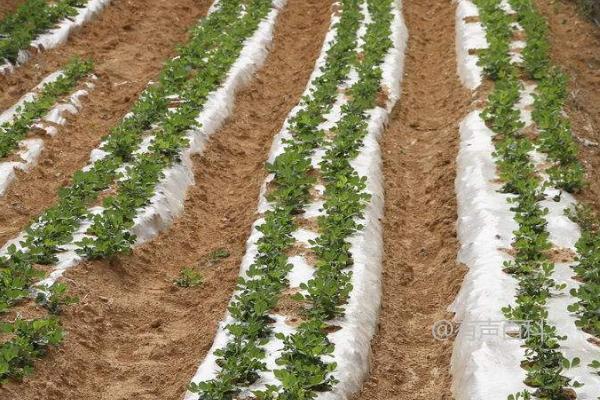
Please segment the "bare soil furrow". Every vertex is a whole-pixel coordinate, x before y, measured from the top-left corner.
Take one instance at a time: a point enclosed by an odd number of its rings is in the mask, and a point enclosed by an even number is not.
[[[84,107],[80,113],[69,118],[67,125],[59,128],[58,134],[52,138],[45,138],[45,148],[40,157],[38,165],[28,172],[21,172],[6,194],[0,200],[0,244],[13,237],[31,220],[56,201],[58,189],[69,183],[72,174],[88,162],[90,151],[99,144],[101,139],[128,111],[148,82],[157,76],[162,67],[163,62],[174,55],[176,46],[186,40],[187,32],[208,10],[211,0],[146,0],[142,1],[114,0],[97,19],[74,34],[66,45],[39,55],[12,75],[0,76],[0,109],[8,107],[50,73],[61,68],[72,55],[94,59],[96,75],[100,78],[96,81],[96,87],[84,101]]]
[[[89,262],[67,271],[65,279],[82,301],[67,310],[62,319],[68,336],[64,344],[38,363],[35,375],[20,383],[9,383],[0,389],[0,399],[27,400],[43,398],[47,400],[110,400],[179,399],[201,360],[211,346],[218,322],[222,319],[236,282],[250,227],[256,216],[256,207],[260,186],[265,176],[264,164],[273,138],[304,90],[329,24],[330,2],[322,0],[291,1],[278,19],[273,48],[265,64],[251,85],[238,95],[234,115],[222,130],[213,136],[203,155],[194,159],[196,184],[189,190],[183,215],[177,219],[172,228],[153,241],[135,250],[133,254],[106,262]],[[172,284],[183,266],[197,267],[204,276],[204,285],[185,290]],[[224,248],[231,254],[220,261],[211,261],[211,251]]]
[[[455,229],[457,215],[454,185],[459,135],[458,125],[470,101],[470,95],[461,85],[457,77],[454,40],[454,3],[443,0],[425,2],[405,0],[403,6],[409,32],[409,43],[402,94],[382,141],[384,163],[385,195],[383,296],[379,332],[373,341],[372,374],[356,399],[373,400],[412,399],[451,399],[449,369],[452,343],[437,341],[432,337],[431,328],[436,321],[451,318],[447,308],[458,292],[465,270],[456,260],[458,245]]]

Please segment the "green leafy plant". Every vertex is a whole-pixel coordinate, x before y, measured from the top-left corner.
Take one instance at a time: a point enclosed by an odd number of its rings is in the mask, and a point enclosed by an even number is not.
[[[76,303],[80,300],[76,297],[68,295],[68,286],[62,282],[58,282],[49,287],[41,288],[36,298],[37,302],[49,310],[50,313],[55,314],[60,314],[64,306]]]
[[[358,74],[358,81],[348,89],[349,101],[342,108],[342,117],[333,130],[333,139],[326,144],[326,152],[320,165],[321,175],[325,184],[324,201],[324,216],[318,218],[319,235],[310,245],[317,256],[316,269],[312,279],[300,287],[302,292],[295,296],[307,305],[306,319],[298,328],[296,333],[289,335],[277,335],[284,344],[283,354],[276,362],[281,368],[273,371],[282,384],[280,388],[269,387],[266,391],[257,394],[257,398],[298,399],[314,399],[320,391],[329,390],[337,381],[333,375],[337,364],[325,360],[335,349],[327,338],[327,321],[344,315],[344,307],[352,290],[350,266],[354,265],[348,238],[362,228],[359,222],[370,197],[366,192],[366,178],[359,176],[350,163],[358,154],[367,133],[368,110],[376,107],[378,94],[382,84],[382,72],[380,66],[393,43],[390,39],[393,16],[391,1],[368,1],[367,6],[373,22],[367,25],[362,61],[356,60],[355,64]]]
[[[186,288],[195,287],[201,285],[203,282],[203,278],[201,273],[189,267],[183,267],[180,271],[178,278],[174,280],[175,285]]]
[[[272,182],[274,190],[269,193],[268,199],[274,207],[264,214],[264,223],[257,228],[263,234],[257,243],[258,253],[247,273],[247,279],[240,279],[236,295],[229,308],[232,317],[239,322],[228,325],[227,329],[232,338],[225,347],[214,353],[218,356],[217,364],[222,368],[214,379],[191,386],[191,390],[200,394],[201,398],[212,399],[231,399],[240,391],[239,386],[253,383],[258,378],[258,372],[267,368],[262,360],[265,356],[262,347],[272,334],[270,325],[272,321],[268,313],[277,305],[279,294],[287,285],[287,275],[291,268],[285,251],[295,242],[291,234],[296,229],[295,216],[301,214],[310,197],[310,189],[316,182],[312,174],[310,159],[312,152],[322,144],[325,135],[319,128],[336,99],[338,85],[345,80],[356,57],[357,32],[360,25],[361,15],[358,0],[343,0],[341,17],[336,27],[336,40],[327,51],[325,64],[321,70],[321,75],[314,79],[310,94],[302,99],[299,111],[290,119],[288,127],[293,136],[286,141],[284,150],[267,169],[274,177]],[[278,387],[256,396],[260,398],[273,398],[277,395]],[[308,395],[312,392],[310,388],[303,388],[305,381],[296,381],[298,390]],[[283,377],[286,372],[275,372]],[[307,371],[312,367],[305,365]]]
[[[595,370],[598,375],[600,375],[600,361],[596,360],[593,360],[588,366],[594,370]]]
[[[510,400],[531,400],[532,398],[532,396],[530,392],[526,390],[525,391],[514,394],[509,395],[507,399]]]
[[[552,64],[550,58],[550,45],[548,39],[548,27],[546,21],[537,11],[531,0],[511,0],[511,4],[517,12],[517,19],[524,29],[527,36],[526,46],[523,52],[524,67],[531,78],[537,81],[537,87],[534,96],[534,109],[531,115],[539,130],[539,149],[548,155],[548,159],[555,164],[548,171],[552,184],[558,188],[571,192],[579,191],[584,185],[584,170],[577,157],[578,150],[572,135],[569,121],[563,114],[563,108],[567,98],[568,92],[567,88],[568,80],[566,75]]]
[[[36,359],[45,354],[48,347],[56,345],[60,343],[63,337],[63,333],[58,321],[55,317],[49,319],[40,319],[29,321],[18,319],[12,323],[0,323],[0,329],[3,333],[11,335],[11,339],[5,342],[0,345],[0,382],[10,378],[19,379],[32,372],[33,363]]]
[[[549,79],[541,84],[535,99],[533,118],[542,131],[538,144],[521,132],[524,125],[520,120],[520,111],[515,107],[520,97],[521,87],[518,68],[511,62],[509,51],[512,34],[510,25],[512,21],[501,8],[498,0],[477,0],[482,21],[491,46],[480,59],[480,64],[495,84],[481,117],[496,134],[494,154],[500,178],[504,181],[503,191],[515,195],[508,198],[518,226],[512,245],[515,251],[514,259],[504,264],[504,271],[515,275],[518,283],[515,305],[504,307],[503,312],[508,319],[533,322],[529,332],[525,333],[525,359],[522,364],[527,373],[526,384],[536,390],[509,395],[509,400],[536,398],[552,400],[565,400],[570,387],[580,387],[579,383],[568,378],[563,373],[564,369],[578,366],[578,359],[567,360],[560,351],[560,342],[566,338],[558,334],[556,327],[546,323],[548,314],[545,306],[548,298],[556,291],[564,290],[564,286],[552,280],[554,265],[548,258],[547,251],[551,248],[546,218],[548,211],[540,206],[539,202],[544,199],[545,185],[552,185],[567,190],[576,190],[581,185],[581,177],[577,176],[576,157],[573,147],[569,151],[570,135],[543,132],[548,116],[563,105],[560,94],[564,87],[556,84],[563,78],[549,73],[550,64],[548,56],[549,47],[545,39],[546,29],[545,24],[533,10],[530,0],[510,0],[511,5],[517,12],[517,18],[527,32],[527,46],[523,53],[524,68],[533,79]],[[528,154],[537,146],[557,163],[548,171],[551,183],[542,182]],[[562,154],[557,150],[567,143],[567,152]]]
[[[328,339],[325,330],[326,325],[317,319],[301,325],[296,333],[287,336],[282,334],[275,335],[283,342],[283,352],[281,357],[277,359],[276,363],[284,368],[275,370],[275,375],[281,382],[282,392],[278,399],[282,400],[303,399],[314,399],[317,392],[328,390],[338,382],[331,374],[336,369],[336,363],[323,362],[323,357],[331,355],[335,348]]]
[[[226,258],[230,257],[230,253],[227,249],[223,248],[220,248],[213,251],[209,254],[209,260],[214,263]]]
[[[133,225],[138,211],[149,204],[159,182],[164,176],[164,171],[180,160],[180,153],[189,144],[187,136],[190,129],[198,128],[196,118],[208,99],[208,95],[226,79],[229,69],[237,59],[244,45],[244,40],[254,32],[260,22],[271,9],[271,3],[266,0],[255,0],[246,6],[246,12],[241,18],[232,18],[226,32],[222,30],[215,34],[219,44],[211,49],[210,57],[202,57],[198,54],[184,51],[183,60],[192,59],[204,66],[192,75],[176,61],[169,64],[172,74],[160,82],[177,82],[189,78],[178,93],[178,105],[162,116],[153,132],[154,136],[147,152],[133,158],[123,178],[118,182],[116,194],[106,198],[103,203],[105,210],[100,214],[94,216],[92,225],[86,233],[90,235],[79,243],[79,253],[91,258],[104,258],[129,252],[136,238],[129,232]],[[242,4],[238,0],[225,3],[223,8],[240,12]]]
[[[0,312],[5,311],[27,296],[31,285],[43,274],[35,268],[35,264],[53,264],[65,245],[73,242],[73,235],[85,218],[92,218],[93,224],[79,251],[91,258],[107,258],[130,250],[135,238],[129,231],[138,208],[143,207],[153,193],[157,182],[165,168],[178,160],[181,148],[187,144],[184,134],[186,129],[195,125],[190,118],[198,113],[209,93],[219,86],[237,57],[246,37],[252,33],[270,9],[271,5],[268,1],[258,1],[251,8],[238,0],[228,0],[220,3],[219,7],[192,30],[189,42],[178,50],[179,56],[167,63],[156,82],[144,91],[127,116],[104,138],[102,148],[106,154],[90,166],[75,173],[70,185],[60,189],[57,203],[45,211],[27,228],[19,250],[14,246],[9,249],[8,255],[0,258]],[[103,202],[106,210],[101,216],[90,216],[87,208],[97,200],[99,195],[117,181],[120,191],[117,196],[110,196]],[[8,369],[1,377],[15,377],[21,375],[23,368],[30,368],[29,358],[11,355],[3,366]],[[15,349],[36,349],[33,337],[25,335],[16,342],[6,342],[5,347],[12,355]],[[145,134],[155,132],[160,127],[156,141],[152,144],[150,153],[140,155],[135,153]],[[170,109],[175,96],[182,93],[181,112],[173,113]],[[120,167],[128,162],[132,164],[122,174]],[[52,336],[52,343],[60,341],[60,336]]]
[[[44,0],[26,0],[15,12],[5,17],[0,23],[0,55],[0,60],[5,59],[12,63],[16,62],[20,51],[28,48],[32,40],[38,35],[53,27],[60,21],[66,18],[75,16],[78,12],[77,8],[83,7],[88,2],[85,0],[61,0],[51,3]]]
[[[581,283],[578,288],[570,290],[571,295],[578,298],[577,302],[570,305],[568,310],[578,315],[577,325],[585,331],[600,338],[600,305],[600,245],[599,216],[588,206],[580,205],[572,209],[567,210],[567,214],[574,222],[578,223],[582,230],[581,235],[576,245],[578,256],[578,262],[574,270]]]
[[[8,249],[8,255],[0,258],[0,312],[5,312],[12,306],[28,296],[28,287],[37,279],[42,278],[44,274],[34,267],[29,256],[16,248],[16,246],[12,245]]]
[[[26,137],[27,133],[31,130],[32,126],[52,108],[58,99],[72,91],[79,81],[93,71],[93,63],[90,61],[83,61],[77,58],[73,58],[65,67],[61,75],[57,79],[52,82],[45,84],[33,100],[26,102],[16,110],[16,116],[11,120],[0,125],[0,158],[6,157],[9,154],[18,146],[19,141]]]

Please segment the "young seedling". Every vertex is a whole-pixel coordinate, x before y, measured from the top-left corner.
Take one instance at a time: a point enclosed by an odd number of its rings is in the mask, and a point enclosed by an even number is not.
[[[526,390],[525,391],[514,394],[512,394],[508,396],[508,400],[530,400],[532,397],[530,392]]]
[[[588,366],[593,369],[594,369],[596,374],[600,375],[600,361],[596,360],[592,361]]]
[[[208,257],[208,262],[211,266],[217,264],[222,260],[229,257],[230,253],[227,249],[223,248],[219,248],[211,252]]]
[[[10,378],[19,379],[32,372],[33,368],[33,364],[35,360],[46,353],[48,347],[57,345],[63,340],[63,332],[57,319],[52,317],[47,319],[39,319],[31,321],[25,320],[19,318],[13,322],[4,322],[0,323],[0,333],[8,334],[12,338],[0,345],[0,383]]]
[[[76,303],[80,300],[75,296],[68,296],[68,286],[65,284],[60,282],[52,285],[52,286],[43,288],[38,294],[35,300],[44,307],[48,309],[51,314],[60,314],[62,311],[64,306]]]
[[[203,278],[201,274],[192,268],[188,267],[181,268],[181,270],[178,278],[173,281],[177,286],[185,288],[195,287],[201,285],[203,282]]]

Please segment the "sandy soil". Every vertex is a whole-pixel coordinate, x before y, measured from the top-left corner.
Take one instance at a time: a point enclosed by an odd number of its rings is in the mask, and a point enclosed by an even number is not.
[[[15,10],[18,6],[22,4],[26,0],[2,0],[2,3],[0,3],[0,19],[4,18],[6,16]]]
[[[194,26],[200,17],[206,14],[210,0],[114,0],[97,19],[72,36],[66,45],[39,55],[32,62],[21,67],[16,73],[0,79],[0,109],[11,105],[19,96],[32,88],[47,74],[57,70],[73,55],[92,58],[96,62],[97,86],[85,101],[82,112],[70,118],[67,126],[59,128],[59,134],[53,138],[45,140],[45,149],[40,158],[38,166],[26,173],[20,173],[5,195],[0,200],[0,244],[15,236],[32,219],[56,201],[58,188],[68,184],[71,176],[88,162],[90,151],[99,144],[102,137],[128,112],[138,95],[159,72],[164,61],[175,54],[176,45],[185,41],[189,27]]]
[[[418,399],[451,399],[449,367],[452,343],[433,340],[431,326],[438,320],[452,318],[446,310],[458,292],[466,268],[456,264],[458,246],[455,229],[457,215],[454,185],[459,134],[458,125],[470,100],[470,94],[461,86],[456,73],[454,38],[454,5],[449,1],[422,2],[417,0],[405,0],[404,12],[410,34],[402,96],[392,116],[390,124],[383,137],[383,150],[386,204],[384,226],[384,241],[385,251],[383,285],[383,302],[380,320],[380,330],[373,343],[372,372],[361,393],[355,399],[367,400]]]
[[[566,110],[572,122],[573,132],[579,139],[580,145],[580,157],[586,168],[589,184],[578,197],[593,206],[600,211],[600,28],[581,17],[573,3],[562,1],[551,4],[547,1],[537,0],[537,5],[548,20],[551,30],[552,55],[554,63],[565,69],[571,78],[570,85],[570,96]]]
[[[35,375],[20,383],[9,383],[0,389],[0,398],[8,400],[33,400],[42,397],[46,400],[158,400],[179,399],[199,363],[210,347],[218,323],[222,318],[235,285],[251,224],[254,220],[259,190],[265,174],[264,165],[273,136],[277,133],[291,108],[296,104],[307,82],[329,23],[330,2],[321,0],[291,1],[281,16],[276,29],[273,49],[266,63],[250,86],[239,94],[234,116],[207,146],[204,155],[195,159],[196,185],[190,189],[183,214],[170,230],[152,242],[135,250],[133,255],[109,262],[86,263],[68,272],[65,278],[82,301],[66,310],[63,320],[68,336],[63,345],[38,362]],[[183,266],[194,266],[204,274],[204,284],[199,288],[179,289],[171,283]],[[217,263],[210,262],[210,252],[220,248],[226,248],[231,255]]]
[[[290,1],[277,26],[274,49],[253,83],[239,94],[233,119],[212,139],[203,156],[195,158],[196,185],[189,191],[184,213],[170,230],[128,256],[108,262],[88,262],[68,272],[65,278],[82,301],[66,310],[63,320],[68,336],[65,343],[38,363],[35,375],[20,383],[11,382],[0,389],[0,399],[23,399],[72,400],[179,399],[197,365],[212,344],[213,336],[234,288],[264,174],[264,164],[272,139],[303,91],[328,25],[329,2],[325,0]],[[372,373],[355,400],[451,399],[449,366],[453,343],[434,340],[431,334],[432,323],[453,317],[446,311],[460,288],[465,268],[457,263],[455,176],[459,124],[472,100],[457,78],[454,45],[454,5],[448,0],[429,2],[404,0],[404,12],[410,35],[402,95],[382,140],[386,197],[384,228],[385,254],[380,329],[373,342]],[[115,0],[99,19],[75,35],[65,47],[40,55],[16,74],[0,80],[0,107],[6,107],[72,54],[95,57],[100,81],[81,114],[71,119],[56,139],[50,140],[39,167],[21,177],[0,203],[0,243],[19,232],[25,223],[55,201],[55,190],[69,181],[70,175],[87,161],[89,151],[126,112],[148,80],[158,72],[163,60],[173,54],[174,43],[184,41],[186,28],[207,10],[208,0],[145,0],[141,2]],[[554,61],[571,75],[568,110],[591,184],[578,197],[600,208],[600,29],[580,17],[571,1],[536,0],[550,22]],[[181,289],[171,283],[183,266],[193,266],[203,273],[205,283],[199,288]],[[216,262],[209,259],[215,249],[226,249],[231,256]]]

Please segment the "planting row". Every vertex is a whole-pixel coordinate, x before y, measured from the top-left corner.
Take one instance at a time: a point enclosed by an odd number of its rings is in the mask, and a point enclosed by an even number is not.
[[[26,170],[36,163],[45,143],[41,138],[26,138],[33,130],[42,131],[46,134],[53,136],[57,133],[57,126],[66,124],[65,113],[76,114],[82,106],[80,99],[88,94],[88,90],[93,89],[94,85],[92,81],[96,78],[91,74],[93,67],[92,63],[74,59],[65,66],[64,70],[56,72],[47,77],[31,92],[22,97],[15,105],[0,115],[0,195],[4,194],[10,183],[15,179],[16,169]],[[20,161],[2,161],[14,154],[17,149]],[[62,99],[61,104],[55,104]],[[78,86],[83,88],[75,90]],[[87,81],[82,84],[83,79]]]
[[[111,256],[130,249],[136,238],[131,229],[151,230],[156,227],[133,223],[136,214],[144,215],[149,209],[167,213],[160,228],[168,225],[181,206],[186,187],[192,182],[190,152],[200,152],[207,136],[219,127],[231,110],[235,91],[263,61],[272,35],[272,30],[280,5],[263,0],[250,1],[222,0],[213,5],[210,13],[192,32],[190,41],[179,49],[179,56],[167,62],[157,81],[149,85],[131,111],[110,133],[103,141],[100,148],[92,151],[92,163],[74,174],[71,185],[60,190],[58,203],[47,210],[17,238],[7,244],[0,259],[2,276],[0,291],[3,308],[7,309],[28,297],[30,291],[39,292],[47,305],[69,299],[60,283],[45,290],[42,285],[52,285],[65,269],[75,264],[81,259],[77,254],[95,257]],[[19,375],[17,368],[28,365],[49,344],[55,344],[61,335],[56,319],[18,320],[8,326],[16,327],[20,324],[41,325],[38,337],[28,333],[19,334],[1,346],[7,362],[1,378]],[[42,274],[33,267],[37,264],[51,265],[55,271],[33,287]],[[96,206],[100,195],[111,189],[114,195],[106,195],[101,207]],[[122,214],[111,213],[117,204],[126,207],[119,210]],[[176,188],[176,198],[166,191],[166,187]],[[184,186],[172,178],[187,178]],[[163,195],[166,204],[154,202]]]
[[[555,266],[548,253],[552,246],[549,239],[547,211],[540,202],[549,194],[544,191],[544,177],[539,175],[532,156],[535,143],[523,130],[528,122],[523,116],[518,104],[523,95],[519,74],[510,53],[513,31],[511,27],[512,17],[495,1],[479,1],[478,5],[482,22],[485,26],[490,46],[480,52],[480,62],[486,75],[495,81],[495,88],[488,98],[488,104],[481,115],[485,122],[495,132],[496,160],[499,178],[504,184],[501,190],[514,196],[509,199],[517,226],[511,243],[514,253],[512,259],[504,263],[504,271],[513,275],[517,281],[516,300],[502,310],[507,318],[513,321],[534,321],[526,327],[522,327],[518,332],[520,336],[524,336],[525,354],[523,365],[526,371],[525,383],[535,389],[535,395],[540,398],[557,399],[566,397],[570,386],[577,386],[578,382],[572,381],[563,374],[563,369],[571,363],[560,350],[561,332],[548,319],[547,303],[550,296],[563,289],[553,278]],[[529,391],[522,391],[522,395],[527,398]]]
[[[600,393],[600,383],[593,369],[599,352],[577,332],[574,319],[567,314],[568,298],[564,290],[574,282],[569,275],[570,252],[578,235],[577,228],[564,214],[563,210],[575,201],[570,195],[561,191],[577,191],[583,186],[583,170],[577,159],[577,150],[571,136],[569,124],[562,111],[566,93],[565,76],[550,64],[545,21],[537,14],[530,0],[514,0],[509,3],[495,0],[477,0],[478,13],[470,2],[462,2],[457,15],[465,27],[459,30],[459,35],[469,31],[474,37],[485,32],[487,44],[477,49],[481,71],[495,83],[484,110],[470,115],[461,126],[462,142],[457,183],[460,210],[459,229],[462,244],[461,257],[470,268],[463,291],[454,305],[458,318],[466,325],[481,321],[503,326],[503,335],[494,338],[470,337],[462,329],[457,341],[453,358],[454,388],[457,398],[490,397],[503,398],[512,391],[517,398],[567,399],[579,394],[580,398],[596,398]],[[463,73],[463,80],[467,86],[474,80],[464,79],[478,72],[468,58],[473,49],[458,50],[463,70],[470,70],[471,75]],[[461,41],[461,45],[483,41],[479,38]],[[490,292],[499,294],[492,299],[483,298]],[[475,172],[474,167],[480,167],[483,174]],[[524,85],[523,79],[535,82]],[[470,29],[469,24],[481,25]]]
[[[37,51],[56,47],[64,43],[72,30],[81,26],[90,20],[106,6],[111,0],[61,0],[53,2],[46,0],[26,0],[17,10],[0,21],[0,69],[0,73],[11,72],[16,66],[25,62],[29,59],[31,50]]]
[[[580,226],[589,235],[583,238],[574,220],[567,220],[578,207],[574,198],[568,194],[547,192],[548,196],[543,204],[548,210],[548,232],[554,249],[564,249],[571,253],[577,252],[577,260],[570,257],[556,260],[554,278],[566,288],[563,296],[553,296],[548,301],[548,321],[558,327],[565,336],[560,349],[568,359],[575,360],[581,364],[580,368],[566,370],[565,375],[574,382],[581,382],[583,387],[575,389],[579,398],[600,398],[600,348],[598,340],[588,333],[599,334],[590,327],[600,325],[596,298],[588,296],[586,283],[598,282],[597,276],[590,281],[586,276],[595,277],[597,266],[590,262],[598,252],[587,248],[588,238],[595,237],[584,226]],[[535,81],[535,90],[530,104],[533,108],[531,116],[537,130],[537,148],[544,156],[534,158],[538,169],[542,169],[550,186],[569,192],[579,191],[585,185],[583,168],[577,158],[577,147],[573,139],[569,120],[563,109],[567,99],[567,76],[551,64],[547,22],[537,11],[531,0],[510,0],[527,38],[527,44],[523,51],[523,65],[528,78]],[[576,312],[575,316],[566,311]]]
[[[258,209],[261,216],[254,224],[241,267],[241,277],[227,314],[218,331],[211,352],[200,365],[185,399],[219,399],[243,396],[262,399],[345,398],[358,390],[367,373],[370,341],[375,329],[380,299],[381,235],[382,194],[378,137],[389,112],[398,97],[406,33],[400,13],[400,5],[390,0],[344,0],[337,4],[322,52],[301,102],[292,111],[272,147],[268,167],[269,174],[263,187]]]

